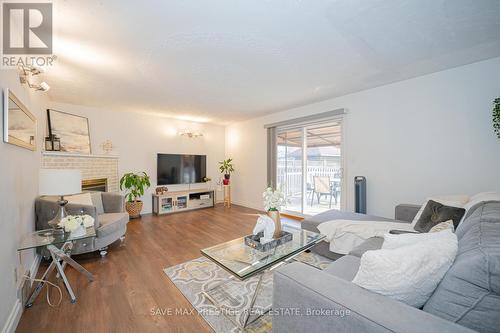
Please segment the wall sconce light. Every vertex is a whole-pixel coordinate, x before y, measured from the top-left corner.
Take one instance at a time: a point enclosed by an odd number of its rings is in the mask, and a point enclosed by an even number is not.
[[[50,86],[45,82],[41,82],[40,84],[32,84],[28,82],[28,85],[29,87],[38,91],[46,92],[46,91],[50,90]]]
[[[202,133],[198,132],[194,132],[190,130],[183,130],[179,133],[181,137],[182,136],[187,136],[189,138],[195,138],[202,137],[203,135]]]
[[[31,83],[30,78],[34,76],[38,75],[44,72],[42,68],[40,68],[33,66],[22,66],[21,65],[20,70],[21,71],[19,75],[21,84],[27,84],[29,87],[38,91],[47,92],[50,88],[50,87],[46,82],[42,82],[39,84],[35,84]]]

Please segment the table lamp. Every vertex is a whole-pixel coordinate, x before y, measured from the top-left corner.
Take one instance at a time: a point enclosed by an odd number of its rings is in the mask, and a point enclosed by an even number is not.
[[[40,169],[39,176],[39,194],[43,196],[59,196],[59,200],[56,202],[59,204],[60,208],[55,217],[50,221],[48,223],[52,228],[57,229],[60,222],[63,218],[67,216],[65,205],[69,202],[63,198],[65,195],[69,195],[81,193],[81,170],[65,169]]]

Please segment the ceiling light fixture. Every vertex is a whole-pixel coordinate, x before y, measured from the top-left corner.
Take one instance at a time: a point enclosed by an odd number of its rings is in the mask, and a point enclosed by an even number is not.
[[[195,138],[202,137],[203,135],[202,133],[198,132],[194,132],[190,130],[183,130],[179,133],[181,137],[182,136],[187,136],[189,138]]]

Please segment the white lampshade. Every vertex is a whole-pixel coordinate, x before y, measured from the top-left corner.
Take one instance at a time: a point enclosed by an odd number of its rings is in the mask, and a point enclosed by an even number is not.
[[[76,194],[82,192],[81,187],[81,170],[65,169],[40,169],[39,178],[39,195],[55,195],[60,196]]]

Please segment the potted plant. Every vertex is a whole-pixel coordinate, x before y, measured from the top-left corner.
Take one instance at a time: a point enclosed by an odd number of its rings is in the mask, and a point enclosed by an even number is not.
[[[131,218],[135,218],[139,217],[143,207],[143,202],[139,198],[144,195],[145,189],[149,188],[150,184],[150,179],[148,175],[144,172],[140,173],[128,173],[124,174],[120,180],[120,190],[126,190],[126,197],[127,201],[125,205],[126,210],[129,214]]]
[[[275,227],[273,238],[278,239],[281,235],[281,228],[280,211],[282,207],[286,204],[286,201],[284,193],[277,189],[274,191],[272,187],[268,187],[263,193],[263,197],[264,207],[266,211],[268,216],[274,221]]]
[[[223,183],[224,185],[228,185],[229,184],[230,176],[231,173],[234,172],[234,167],[232,163],[232,159],[230,158],[219,162],[219,166],[220,172],[224,174],[224,178]]]

